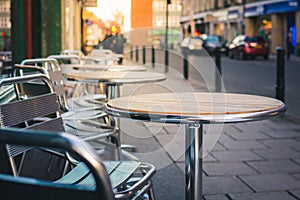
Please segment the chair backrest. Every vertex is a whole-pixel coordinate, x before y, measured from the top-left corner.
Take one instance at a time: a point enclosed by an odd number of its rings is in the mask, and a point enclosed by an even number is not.
[[[82,64],[82,59],[81,59],[82,57],[78,55],[72,54],[63,54],[61,55],[51,55],[46,58],[50,58],[55,59],[60,63],[71,64]]]
[[[113,50],[106,49],[93,49],[90,54],[92,56],[103,56],[112,55],[115,54],[111,51]]]
[[[14,67],[14,71],[13,75],[16,76],[17,72],[17,68],[20,71],[21,75],[22,75],[24,69],[28,70],[32,72],[37,72],[42,73],[48,76],[50,79],[55,92],[57,94],[60,106],[62,111],[68,111],[69,109],[67,103],[67,99],[65,89],[65,81],[64,81],[62,72],[59,64],[56,59],[52,58],[40,58],[36,59],[27,59],[22,61],[20,65],[15,65]],[[18,89],[17,92],[21,92]]]
[[[96,183],[95,187],[90,187],[74,184],[65,184],[30,178],[22,177],[16,177],[6,174],[0,173],[0,179],[1,197],[13,200],[21,199],[46,200],[62,200],[66,199],[79,200],[110,200],[114,198],[107,172],[101,162],[87,144],[85,144],[77,138],[65,133],[49,132],[41,131],[25,130],[6,128],[0,128],[0,144],[5,144],[27,146],[33,146],[45,148],[50,148],[61,149],[70,153],[80,159],[88,167],[94,178]]]
[[[83,57],[85,56],[83,52],[80,50],[71,50],[68,49],[61,51],[61,55],[76,55],[82,58]]]
[[[23,84],[38,80],[43,82],[48,89],[49,93],[37,95],[33,97],[19,98],[14,101],[6,103],[0,104],[0,127],[15,127],[24,129],[47,130],[47,131],[64,132],[65,131],[62,119],[59,114],[59,105],[57,101],[57,97],[51,86],[51,84],[47,76],[40,74],[33,75],[8,78],[0,80],[0,87],[8,85],[23,85]],[[4,147],[7,149],[7,155],[10,161],[10,170],[12,174],[17,175],[18,173],[17,167],[15,162],[14,162],[13,158],[31,149],[30,148],[18,146],[12,146],[8,145]],[[19,86],[18,88],[23,88]]]
[[[42,81],[49,89],[49,93],[23,99],[17,99],[16,101],[5,103],[0,105],[0,156],[1,160],[0,165],[8,164],[11,172],[5,172],[0,169],[0,180],[1,196],[11,199],[18,199],[21,197],[27,199],[108,199],[113,199],[113,195],[107,172],[98,157],[86,143],[71,135],[64,132],[64,128],[62,120],[58,112],[59,108],[56,95],[51,87],[51,83],[47,76],[40,74],[29,75],[9,78],[0,80],[0,87],[10,85],[22,84],[34,81]],[[17,171],[17,167],[12,158],[34,147],[50,148],[57,150],[64,150],[59,153],[66,152],[85,164],[93,175],[96,184],[93,188],[75,185],[70,185],[36,179],[21,177],[16,177]]]

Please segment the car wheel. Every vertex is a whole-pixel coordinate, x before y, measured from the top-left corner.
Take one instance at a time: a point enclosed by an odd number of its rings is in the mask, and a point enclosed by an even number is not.
[[[269,59],[269,54],[265,54],[267,55],[264,55],[264,59],[267,60]]]
[[[232,51],[228,51],[228,55],[230,59],[233,59],[234,58],[233,53]]]
[[[245,60],[245,55],[243,51],[239,51],[239,59],[241,60]]]

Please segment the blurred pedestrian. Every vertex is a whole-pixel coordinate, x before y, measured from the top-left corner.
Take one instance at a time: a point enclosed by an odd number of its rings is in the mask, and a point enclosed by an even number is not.
[[[259,32],[259,36],[261,36],[264,40],[268,39],[266,37],[266,31],[264,26],[263,23],[260,27]]]
[[[108,49],[113,50],[113,41],[112,43],[113,39],[112,36],[113,36],[110,30],[108,29],[105,36],[103,41],[102,42],[103,49]]]
[[[126,39],[124,38],[123,34],[117,33],[114,37],[115,43],[114,48],[114,52],[117,54],[123,54],[124,52],[124,44],[126,43]],[[121,56],[118,61],[118,64],[122,64],[123,59]]]
[[[3,49],[1,50],[6,51],[11,51],[11,40],[10,36],[5,36],[4,40],[5,38]]]
[[[291,56],[293,46],[292,45],[292,32],[289,32],[287,36],[286,41],[287,55],[287,60],[291,59],[290,58],[290,54]]]

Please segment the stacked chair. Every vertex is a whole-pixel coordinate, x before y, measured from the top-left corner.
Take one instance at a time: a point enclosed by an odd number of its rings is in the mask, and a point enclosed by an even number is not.
[[[87,141],[94,147],[99,149],[99,153],[105,153],[106,157],[110,158],[119,159],[121,158],[119,137],[117,137],[119,133],[118,129],[108,124],[108,116],[103,110],[103,102],[97,103],[86,102],[83,106],[79,106],[84,103],[76,103],[76,101],[81,102],[84,97],[79,97],[68,101],[65,92],[65,85],[59,65],[55,59],[51,58],[43,58],[39,59],[28,59],[23,61],[21,65],[15,65],[14,70],[14,76],[22,75],[23,76],[26,71],[27,74],[38,73],[47,75],[50,79],[57,96],[63,121],[67,132],[75,134],[86,141]],[[17,94],[19,99],[29,96],[33,96],[37,94],[31,91],[39,91],[39,93],[45,93],[45,89],[41,88],[41,84],[27,84],[23,84],[23,88],[16,87]],[[108,154],[113,150],[115,152],[112,155]],[[73,105],[78,104],[78,107]],[[104,151],[108,149],[111,151]]]
[[[13,199],[23,198],[28,199],[105,199],[154,199],[151,180],[155,172],[155,168],[151,164],[133,161],[102,161],[91,148],[89,144],[75,136],[64,132],[63,120],[60,115],[60,106],[57,99],[57,95],[52,87],[52,83],[46,75],[40,74],[33,74],[3,79],[0,82],[0,87],[7,85],[13,85],[20,89],[26,84],[31,82],[43,84],[45,89],[49,89],[47,93],[33,95],[20,98],[17,97],[15,101],[6,103],[0,105],[1,114],[0,119],[1,124],[0,133],[0,180],[1,196]],[[62,176],[52,180],[45,178],[35,178],[34,174],[38,172],[35,169],[31,174],[24,176],[20,165],[29,165],[34,164],[24,158],[25,162],[19,162],[19,156],[31,151],[41,151],[46,154],[50,154],[57,157],[67,163],[71,163],[61,171]],[[38,165],[44,160],[40,157]],[[30,154],[32,156],[41,154]]]

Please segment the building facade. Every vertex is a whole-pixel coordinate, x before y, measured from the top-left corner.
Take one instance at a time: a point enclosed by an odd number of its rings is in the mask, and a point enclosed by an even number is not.
[[[129,35],[131,44],[135,46],[145,45],[147,46],[156,45],[160,45],[164,43],[165,34],[166,30],[166,19],[167,0],[131,0],[131,31]],[[168,34],[169,32],[168,43],[171,44],[177,42],[180,34],[181,5],[181,0],[171,0],[168,6]]]
[[[167,1],[165,0],[153,0],[152,4],[153,14],[152,19],[153,17],[152,23],[153,21],[153,43],[155,44],[159,44],[160,47],[163,48],[165,47],[165,41],[166,25],[167,21],[168,21],[168,45],[172,47],[173,46],[179,42],[180,38],[180,24],[181,12],[182,8],[180,0],[173,0],[168,3],[171,3],[167,5]],[[168,20],[167,20],[167,16],[166,11],[168,5]]]
[[[133,46],[137,46],[141,47],[141,45],[147,45],[147,46],[152,44],[152,17],[153,13],[152,8],[152,0],[131,0],[131,29],[130,33],[126,33],[125,36]]]
[[[9,49],[10,47],[5,46],[10,40],[11,31],[10,33],[11,26],[10,9],[10,0],[0,0],[0,34],[1,32],[0,41],[0,51],[10,50]]]
[[[40,0],[36,1],[26,0],[22,1],[18,0],[0,0],[0,30],[1,34],[0,43],[0,50],[3,50],[4,39],[9,38],[11,43],[9,51],[12,51],[13,63],[20,63],[23,59],[37,57],[46,57],[51,54],[57,54],[64,49],[81,49],[83,42],[82,9],[87,6],[97,6],[97,0],[62,0],[58,1],[48,0]]]
[[[187,35],[194,35],[199,32],[209,34],[216,34],[224,36],[229,42],[238,34],[258,35],[263,33],[264,35],[270,43],[271,53],[275,53],[278,46],[286,47],[285,43],[288,32],[292,32],[294,53],[300,42],[300,0],[181,0],[183,8],[181,20],[181,30]]]

